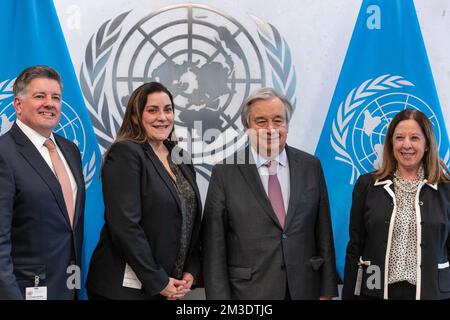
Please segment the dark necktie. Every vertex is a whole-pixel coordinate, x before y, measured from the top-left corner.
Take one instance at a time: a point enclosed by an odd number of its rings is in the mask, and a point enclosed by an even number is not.
[[[286,214],[282,193],[281,186],[277,176],[277,162],[274,160],[272,160],[263,165],[268,168],[269,173],[268,186],[268,194],[272,207],[275,212],[281,225],[284,229]]]

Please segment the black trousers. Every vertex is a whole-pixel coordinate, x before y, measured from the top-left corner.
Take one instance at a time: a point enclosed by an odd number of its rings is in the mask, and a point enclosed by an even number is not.
[[[402,281],[402,282],[393,283],[388,286],[388,299],[391,300],[415,300],[416,294],[416,286],[411,284],[410,283],[406,281]]]
[[[388,300],[415,300],[416,290],[416,286],[411,284],[406,281],[399,282],[388,285]],[[384,298],[380,298],[366,295],[363,295],[358,299],[363,300],[381,300]]]

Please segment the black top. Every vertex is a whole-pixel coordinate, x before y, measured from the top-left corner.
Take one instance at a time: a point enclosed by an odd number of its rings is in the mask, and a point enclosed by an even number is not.
[[[193,228],[197,206],[197,198],[192,186],[180,170],[177,165],[174,164],[169,154],[168,159],[170,168],[176,177],[176,181],[174,181],[177,190],[181,205],[182,222],[180,240],[180,245],[174,267],[171,273],[171,276],[178,279],[182,279],[183,270],[188,250]]]

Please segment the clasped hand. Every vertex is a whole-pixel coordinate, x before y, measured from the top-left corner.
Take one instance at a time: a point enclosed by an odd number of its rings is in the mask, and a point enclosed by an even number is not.
[[[165,288],[159,293],[164,296],[165,296],[167,300],[175,300],[183,298],[191,289],[193,282],[194,278],[192,274],[185,272],[181,280],[169,277],[169,282]]]

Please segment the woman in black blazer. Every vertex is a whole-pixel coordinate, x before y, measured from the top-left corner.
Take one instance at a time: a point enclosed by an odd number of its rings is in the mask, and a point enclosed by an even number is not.
[[[358,180],[354,188],[350,220],[350,239],[347,248],[343,293],[343,299],[393,299],[398,300],[431,299],[450,299],[450,270],[449,266],[450,246],[450,178],[448,168],[439,158],[438,150],[431,122],[421,111],[410,109],[405,109],[396,115],[390,123],[385,140],[382,167],[374,173],[362,175]]]
[[[201,218],[201,201],[195,178],[195,171],[191,164],[186,163],[186,155],[169,140],[174,126],[174,105],[171,93],[160,83],[154,82],[143,84],[132,93],[125,112],[123,123],[114,142],[106,154],[102,174],[103,191],[105,207],[105,224],[102,230],[99,242],[92,256],[86,286],[90,299],[178,299],[183,297],[191,288],[200,271],[200,254],[199,233]]]

